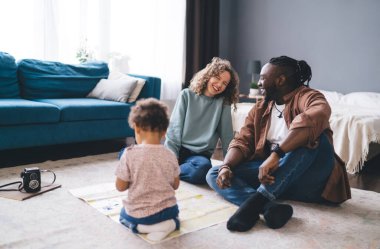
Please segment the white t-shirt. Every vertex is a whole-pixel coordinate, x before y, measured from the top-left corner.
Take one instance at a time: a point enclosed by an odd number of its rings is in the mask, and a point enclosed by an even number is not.
[[[277,105],[275,103],[271,111],[271,120],[269,130],[267,134],[267,140],[271,142],[272,143],[279,143],[279,144],[287,137],[289,130],[283,117],[283,111],[285,108],[285,104],[281,105]]]

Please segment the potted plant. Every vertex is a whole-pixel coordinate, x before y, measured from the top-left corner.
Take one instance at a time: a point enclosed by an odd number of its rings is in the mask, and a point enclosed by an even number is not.
[[[89,50],[87,46],[87,39],[85,39],[84,42],[81,43],[79,48],[76,53],[76,57],[80,63],[85,63],[93,59],[93,56],[92,51]]]
[[[250,86],[250,91],[249,96],[256,96],[260,94],[259,88],[257,83],[256,82],[252,82]]]

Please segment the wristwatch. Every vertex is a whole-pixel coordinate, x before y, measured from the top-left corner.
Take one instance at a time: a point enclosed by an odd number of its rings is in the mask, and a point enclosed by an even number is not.
[[[285,152],[281,149],[279,144],[277,143],[273,145],[271,149],[271,152],[274,152],[281,158],[285,156]]]

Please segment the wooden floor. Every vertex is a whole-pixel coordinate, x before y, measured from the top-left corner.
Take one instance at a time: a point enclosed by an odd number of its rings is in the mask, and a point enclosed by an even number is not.
[[[369,190],[374,191],[380,193],[380,155],[378,155],[378,156],[367,162],[365,164],[361,172],[353,175],[349,174],[349,178],[350,184],[351,187],[365,190]]]
[[[116,152],[120,151],[125,145],[125,140],[108,140],[106,141],[100,141],[94,142],[52,146],[23,149],[0,151],[0,168],[31,164],[32,163],[40,163],[49,160],[57,160],[71,158],[82,157],[88,155]],[[349,174],[349,179],[351,187],[366,190],[374,191],[380,193],[380,155],[367,162],[366,162],[361,172],[354,175]],[[218,160],[222,160],[223,158],[221,149],[217,149],[212,157]]]

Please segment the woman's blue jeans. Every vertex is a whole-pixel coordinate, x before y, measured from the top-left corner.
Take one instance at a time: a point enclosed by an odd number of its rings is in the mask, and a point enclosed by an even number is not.
[[[193,155],[188,157],[183,160],[181,165],[180,166],[180,179],[187,182],[194,184],[206,184],[206,175],[212,166],[210,159],[208,157],[200,155]]]
[[[259,192],[271,200],[278,199],[276,198],[318,203],[324,201],[321,195],[328,179],[334,166],[334,151],[333,147],[329,142],[325,134],[320,135],[320,143],[318,147],[313,149],[302,147],[288,153],[280,160],[278,169],[274,172],[275,180],[273,184],[262,185],[258,179],[259,168],[264,160],[256,160],[243,163],[233,169],[233,177],[231,180],[231,187],[225,189],[221,189],[217,186],[216,182],[219,166],[214,167],[210,169],[206,177],[207,182],[211,188],[221,195],[227,200],[239,206],[242,203],[255,192]]]

